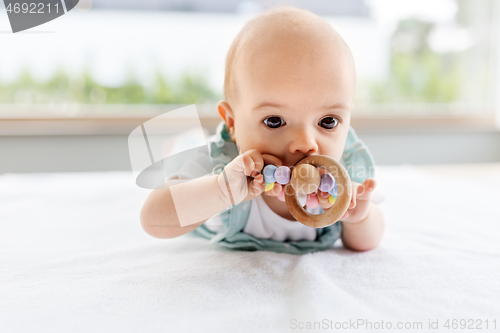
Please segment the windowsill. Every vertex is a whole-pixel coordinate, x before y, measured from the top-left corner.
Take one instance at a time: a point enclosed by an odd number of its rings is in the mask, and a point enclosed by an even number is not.
[[[88,106],[84,108],[85,112],[74,113],[72,117],[59,116],[56,114],[50,115],[46,112],[30,107],[29,112],[21,108],[17,107],[10,112],[2,112],[3,118],[0,118],[0,136],[73,135],[128,135],[137,127],[156,116],[178,108],[184,105],[165,105],[161,106],[147,105],[118,105],[114,106]],[[455,133],[500,132],[495,126],[495,118],[492,112],[488,113],[469,115],[464,114],[456,115],[441,115],[437,116],[425,115],[421,116],[411,115],[384,115],[370,116],[353,113],[351,120],[351,126],[359,133]],[[214,116],[215,105],[196,104],[200,118],[201,125],[213,133],[221,120],[219,116]],[[175,118],[168,121],[171,126],[167,130],[177,133],[188,128],[192,123],[192,119]],[[2,111],[7,107],[3,106]]]
[[[105,118],[18,118],[0,119],[0,136],[63,135],[129,135],[133,129],[152,118],[138,117],[107,117]],[[389,133],[415,132],[419,133],[426,132],[498,132],[494,125],[494,116],[443,116],[437,117],[389,116],[352,116],[351,125],[357,132],[372,133],[391,132]],[[221,120],[217,117],[200,117],[201,124],[212,133]],[[186,124],[192,123],[186,119],[171,119],[171,125],[172,132],[177,132],[187,128]]]

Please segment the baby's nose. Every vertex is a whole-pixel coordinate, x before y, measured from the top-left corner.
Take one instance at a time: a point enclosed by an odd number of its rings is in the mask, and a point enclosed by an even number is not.
[[[318,151],[318,147],[315,135],[314,136],[313,130],[305,128],[300,128],[293,132],[289,148],[290,148],[290,153],[301,153],[305,155],[313,154]]]

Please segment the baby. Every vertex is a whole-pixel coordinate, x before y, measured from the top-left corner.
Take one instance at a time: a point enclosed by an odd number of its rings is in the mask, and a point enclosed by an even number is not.
[[[377,246],[383,234],[384,218],[379,206],[370,200],[377,182],[370,176],[374,170],[366,170],[366,177],[357,178],[349,171],[353,184],[353,196],[348,210],[339,221],[326,228],[315,229],[301,224],[290,214],[285,203],[277,198],[283,188],[278,182],[268,192],[261,172],[266,164],[293,166],[306,156],[321,154],[329,156],[337,161],[360,158],[368,163],[363,167],[373,168],[371,156],[349,125],[356,77],[353,57],[345,41],[327,22],[311,12],[295,8],[283,7],[266,11],[247,23],[232,43],[227,56],[224,89],[225,101],[218,101],[217,108],[223,121],[217,131],[218,146],[232,141],[241,149],[224,168],[224,172],[192,180],[176,185],[175,196],[190,199],[174,203],[170,188],[154,190],[145,202],[141,214],[141,223],[147,233],[158,238],[173,238],[193,231],[226,247],[247,250],[269,250],[279,252],[304,253],[327,249],[340,237],[345,247],[357,251],[366,251]],[[317,194],[320,204],[316,213],[320,213],[332,206],[327,199],[329,194],[318,190]],[[347,155],[347,144],[355,148]]]

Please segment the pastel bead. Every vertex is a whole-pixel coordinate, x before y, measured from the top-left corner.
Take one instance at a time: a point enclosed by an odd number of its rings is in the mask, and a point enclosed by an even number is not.
[[[285,202],[285,186],[282,186],[282,189],[280,193],[277,197],[280,201]]]
[[[329,192],[330,195],[334,197],[337,197],[338,193],[338,188],[336,183],[335,185]]]
[[[265,190],[266,192],[271,190],[274,186],[274,182],[270,183],[266,183],[266,184]]]
[[[336,183],[336,181],[334,177],[329,173],[326,173],[321,176],[321,181],[318,189],[324,192],[329,192],[335,187]]]
[[[316,191],[320,185],[321,179],[320,173],[316,167],[310,164],[299,164],[293,169],[291,178],[290,183],[297,193],[308,194]]]
[[[281,166],[277,168],[274,173],[275,181],[282,185],[285,185],[289,183],[290,179],[291,171],[289,167],[285,166]]]
[[[318,198],[316,194],[317,193],[310,193],[312,194],[308,194],[307,197],[306,206],[309,208],[313,209],[317,207],[318,207],[319,203]]]
[[[269,183],[273,183],[276,181],[275,178],[275,170],[278,168],[274,165],[269,164],[265,166],[262,173],[264,177],[265,182],[269,184]]]
[[[333,205],[335,203],[336,199],[336,197],[333,197],[331,194],[328,198],[328,199],[330,203],[331,204]]]
[[[307,195],[305,194],[297,193],[297,198],[301,207],[304,207],[306,205],[307,199]]]

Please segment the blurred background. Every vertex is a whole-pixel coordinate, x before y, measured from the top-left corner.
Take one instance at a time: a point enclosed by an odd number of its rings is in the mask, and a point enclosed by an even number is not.
[[[0,173],[131,170],[126,138],[134,128],[159,114],[190,104],[196,104],[203,125],[212,133],[220,120],[214,104],[222,97],[225,57],[231,42],[245,23],[260,12],[274,6],[289,5],[307,9],[323,17],[342,35],[351,48],[356,61],[358,80],[352,126],[369,147],[378,165],[417,164],[451,164],[500,162],[500,36],[499,32],[500,2],[496,0],[310,0],[306,1],[172,0],[81,0],[76,9],[56,20],[23,32],[12,34],[5,9],[0,9]],[[172,135],[184,130],[181,121],[170,129]]]

